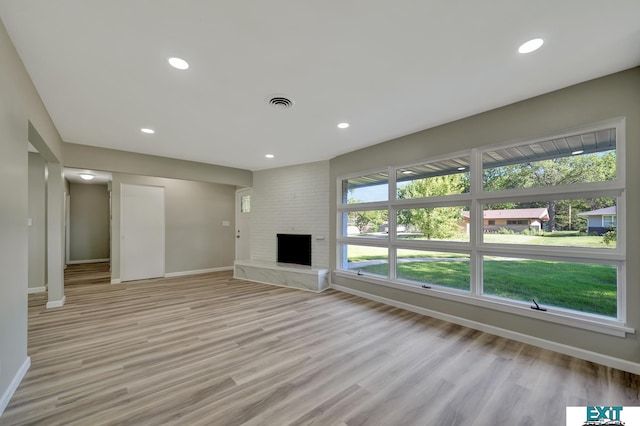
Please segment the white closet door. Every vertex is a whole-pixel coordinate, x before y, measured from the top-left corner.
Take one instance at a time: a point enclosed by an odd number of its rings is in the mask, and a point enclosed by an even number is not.
[[[127,281],[159,277],[164,276],[165,250],[165,226],[164,187],[159,187],[125,184],[121,184],[121,281]]]

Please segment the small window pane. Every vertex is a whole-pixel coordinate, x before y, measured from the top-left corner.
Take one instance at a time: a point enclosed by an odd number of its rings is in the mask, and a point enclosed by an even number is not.
[[[408,167],[404,167],[397,170],[396,174],[397,188],[397,199],[412,199],[437,196],[441,196],[468,193],[470,188],[469,181],[469,157],[462,157],[443,161]]]
[[[460,241],[469,241],[469,234],[468,230],[469,218],[469,213],[464,206],[454,206],[450,207],[427,208],[413,209],[403,209],[397,211],[398,239],[435,240]]]
[[[602,225],[604,228],[611,229],[615,229],[617,225],[617,220],[615,215],[603,215],[602,218]]]
[[[483,153],[483,187],[485,191],[494,191],[519,188],[528,188],[610,181],[616,179],[616,133],[614,128],[599,131],[528,144],[520,146],[493,150]]]
[[[346,264],[342,267],[344,269],[365,274],[375,275],[383,277],[388,277],[388,248],[354,245],[350,244],[345,247],[347,252],[346,259]]]
[[[244,213],[249,213],[250,211],[250,195],[245,195],[241,197],[241,212]]]
[[[488,243],[578,247],[616,249],[616,234],[608,232],[615,230],[616,212],[616,204],[613,198],[604,197],[595,199],[555,200],[526,203],[506,203],[483,206],[483,242]]]
[[[367,202],[388,201],[388,172],[381,172],[374,174],[346,179],[342,181],[342,204],[351,204]]]
[[[484,294],[529,302],[533,299],[539,304],[612,317],[617,317],[617,268],[613,265],[550,261],[511,257],[503,257],[485,256],[483,260],[484,279]]]
[[[346,227],[343,226],[343,236],[362,238],[377,238],[388,239],[388,210],[366,210],[364,211],[357,211],[343,212],[343,221],[346,221]]]
[[[470,287],[470,256],[465,254],[436,252],[420,250],[397,249],[397,278],[427,285],[435,285],[468,291]]]

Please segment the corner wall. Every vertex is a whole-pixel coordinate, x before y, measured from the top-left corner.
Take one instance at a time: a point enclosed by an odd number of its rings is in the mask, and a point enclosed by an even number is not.
[[[330,180],[331,200],[330,228],[335,231],[337,198],[336,181],[339,176],[397,165],[412,163],[433,157],[498,143],[536,137],[617,117],[626,117],[626,203],[630,219],[636,216],[630,212],[640,211],[640,169],[636,164],[640,156],[640,68],[635,68],[517,103],[340,156],[331,160]],[[637,332],[620,338],[470,305],[333,275],[332,283],[376,297],[380,297],[533,337],[634,363],[640,363],[640,312],[637,308],[640,297],[640,263],[636,261],[640,252],[640,221],[632,219],[627,222],[626,234],[627,250],[627,325]],[[331,232],[330,255],[332,271],[336,269],[336,243],[335,232]]]
[[[30,122],[42,134],[43,143],[36,147],[47,161],[62,160],[61,140],[4,27],[0,24],[0,195],[0,258],[0,413],[2,413],[30,365],[27,355],[27,318],[28,252],[28,147]]]

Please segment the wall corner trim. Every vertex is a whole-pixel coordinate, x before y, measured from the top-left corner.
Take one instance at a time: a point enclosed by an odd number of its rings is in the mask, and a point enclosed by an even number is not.
[[[5,391],[0,399],[0,416],[2,415],[5,409],[8,405],[13,395],[17,389],[30,367],[31,363],[30,357],[26,357],[25,361],[23,363],[16,373],[14,377],[8,387]]]
[[[121,279],[112,279],[110,283],[113,284],[121,284]]]
[[[377,296],[331,283],[330,288],[367,299],[403,309],[416,313],[431,317],[495,335],[538,347],[578,358],[584,360],[596,363],[609,367],[640,375],[640,364],[630,361],[598,353],[551,341],[493,326],[432,310],[401,302],[396,301],[388,298]]]
[[[36,293],[40,293],[48,291],[46,286],[42,286],[40,287],[29,287],[28,290],[28,294]]]
[[[47,302],[46,307],[48,309],[52,308],[56,308],[63,307],[66,301],[66,296],[62,296],[64,297],[60,300],[56,301],[51,301]]]

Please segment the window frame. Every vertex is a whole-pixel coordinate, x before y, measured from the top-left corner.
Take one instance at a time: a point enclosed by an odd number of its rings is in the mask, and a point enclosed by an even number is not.
[[[622,336],[636,331],[626,326],[626,248],[624,232],[618,234],[616,248],[607,249],[584,247],[544,246],[488,243],[483,241],[483,205],[504,202],[518,202],[557,199],[573,199],[603,197],[616,197],[616,229],[626,230],[625,185],[626,179],[624,166],[625,152],[625,118],[617,118],[581,127],[553,133],[536,138],[529,138],[456,152],[415,163],[389,166],[337,178],[336,275],[399,289],[470,304],[613,335]],[[614,265],[617,269],[617,317],[609,317],[558,307],[547,307],[547,312],[533,311],[528,303],[483,294],[483,275],[482,264],[484,256],[508,256],[509,254],[532,259]],[[616,176],[615,180],[544,187],[521,188],[493,191],[486,191],[483,187],[483,154],[488,151],[513,147],[605,129],[616,129]],[[468,292],[435,285],[427,290],[412,282],[397,278],[397,250],[402,248],[468,254],[470,258],[470,287]],[[416,165],[464,157],[470,158],[470,188],[468,193],[431,197],[407,199],[396,199],[397,186],[396,179],[398,171]],[[397,239],[397,210],[415,208],[451,207],[469,205],[469,241],[401,240]],[[386,278],[377,276],[359,275],[341,268],[342,246],[348,244],[369,245],[388,249],[389,274]],[[388,239],[375,241],[361,238],[351,238],[342,234],[342,213],[351,210],[369,210],[388,209],[389,225]],[[366,202],[354,204],[343,204],[342,180],[375,173],[386,173],[389,192],[387,201]]]

